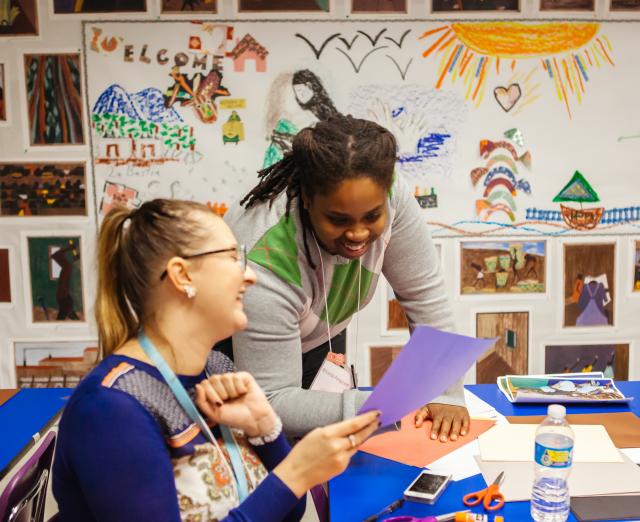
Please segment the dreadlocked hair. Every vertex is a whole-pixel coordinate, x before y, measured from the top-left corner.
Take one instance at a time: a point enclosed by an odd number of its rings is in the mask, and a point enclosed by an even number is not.
[[[282,160],[258,172],[259,182],[239,203],[248,209],[259,203],[268,202],[270,207],[283,190],[286,194],[286,217],[290,215],[292,201],[302,193],[310,199],[316,194],[328,194],[346,179],[362,177],[368,177],[387,190],[391,187],[397,151],[396,140],[391,132],[374,122],[345,115],[337,114],[324,121],[317,122],[314,126],[302,129],[294,138],[291,151],[284,156]],[[311,227],[302,205],[297,201],[303,227],[303,237],[306,255],[311,266],[315,268],[311,258],[307,242],[307,232]]]

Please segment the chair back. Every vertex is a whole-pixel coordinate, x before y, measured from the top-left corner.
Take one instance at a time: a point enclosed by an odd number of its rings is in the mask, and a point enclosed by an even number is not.
[[[320,522],[329,522],[329,511],[328,498],[327,494],[322,485],[318,485],[310,488],[310,493],[312,497],[319,521]]]
[[[43,522],[47,486],[51,468],[56,437],[56,433],[52,431],[47,434],[36,450],[14,475],[0,496],[0,522]]]

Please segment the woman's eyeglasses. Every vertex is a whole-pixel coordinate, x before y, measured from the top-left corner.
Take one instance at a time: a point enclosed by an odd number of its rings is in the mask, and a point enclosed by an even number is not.
[[[223,253],[236,252],[236,260],[240,266],[243,273],[246,271],[247,263],[247,254],[245,245],[237,245],[230,248],[207,251],[195,254],[179,256],[185,259],[190,259],[210,255]],[[162,280],[167,276],[167,270],[164,270],[159,279]]]

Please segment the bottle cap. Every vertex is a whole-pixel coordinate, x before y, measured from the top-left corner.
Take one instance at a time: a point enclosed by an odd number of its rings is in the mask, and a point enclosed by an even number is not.
[[[566,416],[566,410],[565,406],[557,404],[551,404],[548,408],[548,416],[550,416],[554,418],[562,418]]]

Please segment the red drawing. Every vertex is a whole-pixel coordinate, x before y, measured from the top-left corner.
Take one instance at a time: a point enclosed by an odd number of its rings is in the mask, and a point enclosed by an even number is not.
[[[140,203],[137,190],[127,186],[106,181],[101,202],[100,211],[101,215],[105,216],[114,206],[125,206],[131,209],[136,208]]]
[[[164,97],[166,107],[172,107],[176,101],[180,101],[180,106],[193,106],[200,120],[205,123],[211,123],[217,121],[217,108],[215,104],[215,98],[222,96],[230,96],[230,92],[225,87],[221,85],[222,77],[222,72],[216,68],[212,68],[206,76],[201,73],[195,73],[190,79],[179,71],[179,68],[176,66],[172,68],[170,75],[174,80],[174,85],[170,87]]]

